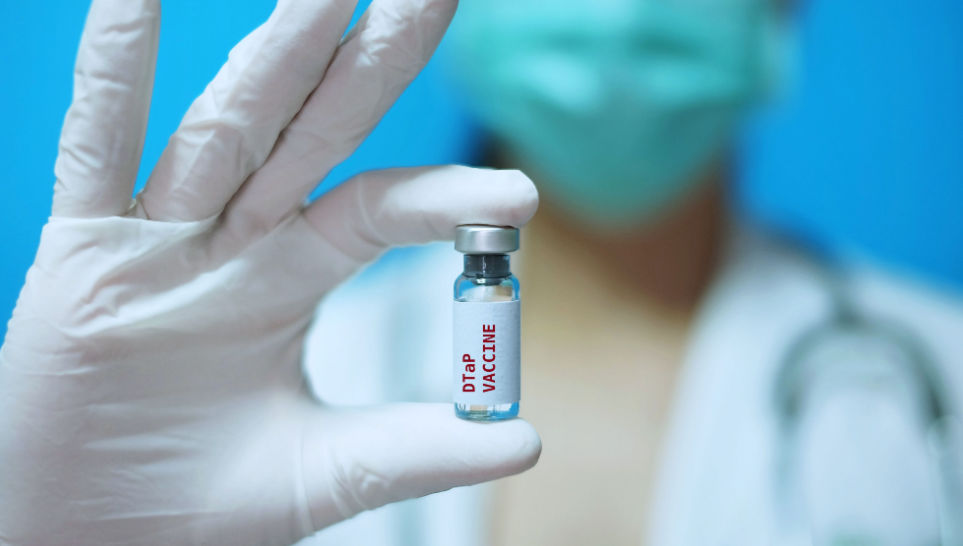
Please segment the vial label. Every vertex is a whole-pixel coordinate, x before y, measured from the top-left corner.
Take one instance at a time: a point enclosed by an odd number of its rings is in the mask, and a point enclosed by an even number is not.
[[[495,302],[454,302],[454,367],[453,380],[454,402],[475,405],[493,405],[518,402],[520,398],[520,300]]]

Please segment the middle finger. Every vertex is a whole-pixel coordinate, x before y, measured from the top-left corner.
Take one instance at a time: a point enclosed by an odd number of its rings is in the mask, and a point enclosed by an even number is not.
[[[329,171],[353,152],[429,60],[442,38],[456,10],[457,0],[375,0],[336,53],[323,80],[288,127],[283,132],[269,158],[244,184],[227,211],[229,224],[241,233],[266,231],[272,228],[286,215],[300,208],[310,192]]]

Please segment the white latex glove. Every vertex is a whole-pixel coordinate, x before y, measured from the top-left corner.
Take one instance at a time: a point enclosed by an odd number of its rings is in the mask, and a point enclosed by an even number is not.
[[[517,473],[535,464],[541,446],[535,431],[521,419],[488,426],[457,420],[449,404],[406,404],[364,409],[327,408],[306,390],[301,364],[303,338],[322,294],[389,246],[449,238],[459,222],[523,225],[534,214],[538,194],[521,173],[450,167],[390,170],[361,175],[304,209],[302,202],[319,179],[351,153],[430,56],[455,10],[455,0],[376,0],[348,37],[341,39],[355,2],[335,0],[280,1],[271,18],[233,49],[227,63],[189,111],[134,206],[130,203],[146,122],[158,30],[159,6],[157,0],[94,0],[77,59],[75,94],[62,134],[53,209],[0,352],[0,543],[17,545],[98,544],[289,544],[327,525],[385,503]]]

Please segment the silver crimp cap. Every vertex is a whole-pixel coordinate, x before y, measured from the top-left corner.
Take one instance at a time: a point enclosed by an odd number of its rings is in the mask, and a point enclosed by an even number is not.
[[[469,224],[456,226],[455,242],[454,246],[457,251],[467,254],[502,254],[519,250],[519,229],[509,226],[496,226],[476,224]]]

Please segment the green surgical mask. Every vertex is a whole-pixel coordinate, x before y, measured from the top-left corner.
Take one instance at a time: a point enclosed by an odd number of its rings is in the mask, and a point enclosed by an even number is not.
[[[604,228],[620,228],[636,224],[676,201],[722,151],[744,106],[758,94],[767,78],[766,45],[771,43],[771,15],[764,0],[555,0],[547,3],[530,0],[463,0],[451,34],[453,69],[464,86],[470,107],[522,165],[531,169],[546,197],[585,222]]]

